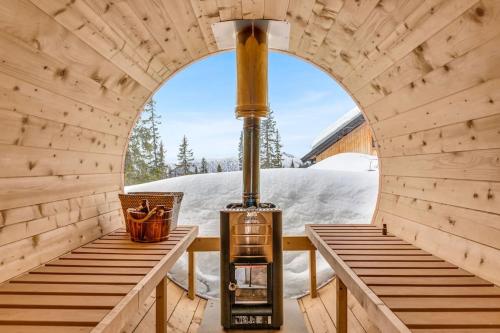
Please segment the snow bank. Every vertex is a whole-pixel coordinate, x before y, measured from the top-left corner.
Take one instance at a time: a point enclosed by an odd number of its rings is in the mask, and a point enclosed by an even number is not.
[[[324,170],[346,171],[355,172],[374,171],[378,170],[378,159],[376,156],[358,153],[342,153],[327,158],[315,164],[310,167],[311,169]]]
[[[344,172],[310,168],[308,169],[276,169],[262,170],[261,179],[261,196],[263,202],[273,202],[283,209],[284,234],[304,234],[304,225],[308,223],[369,223],[375,206],[378,183],[378,172]],[[229,203],[241,201],[242,182],[241,172],[228,172],[178,177],[155,182],[127,187],[126,191],[181,191],[185,193],[179,217],[179,224],[192,225],[200,225],[200,235],[219,235],[219,210]],[[308,254],[300,252],[286,252],[284,258],[284,273],[285,295],[290,297],[305,294],[308,290]],[[219,253],[198,253],[197,258],[198,281],[197,286],[199,294],[209,297],[217,297],[219,292]],[[174,267],[170,273],[172,279],[185,286],[187,285],[187,259],[185,255]],[[318,258],[318,283],[322,284],[332,277],[332,272],[328,265],[322,258]]]
[[[357,106],[355,107],[337,119],[334,123],[329,126],[323,131],[313,140],[312,144],[312,148],[314,148],[321,144],[324,141],[333,133],[344,127],[348,123],[362,113]]]

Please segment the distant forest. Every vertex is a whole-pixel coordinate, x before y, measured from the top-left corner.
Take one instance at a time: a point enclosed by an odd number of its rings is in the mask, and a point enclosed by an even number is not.
[[[241,170],[243,154],[243,133],[241,133],[238,148],[238,159],[208,159],[204,157],[196,161],[186,134],[180,142],[177,154],[177,163],[169,165],[166,161],[166,151],[159,130],[161,123],[161,117],[156,108],[156,101],[152,98],[145,106],[141,115],[131,133],[125,161],[125,185],[133,185],[173,177],[191,174],[234,171]],[[261,141],[260,158],[262,168],[301,167],[301,163],[291,155],[282,152],[282,145],[277,123],[271,110],[268,118],[262,120],[260,137]]]

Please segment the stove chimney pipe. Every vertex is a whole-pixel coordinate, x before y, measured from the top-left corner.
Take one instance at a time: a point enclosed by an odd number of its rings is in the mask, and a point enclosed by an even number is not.
[[[260,181],[260,118],[266,117],[269,111],[268,100],[268,51],[267,22],[263,21],[237,22],[236,29],[237,33],[236,40],[237,86],[237,94],[236,117],[244,119],[243,134],[243,160],[242,164],[243,182],[243,207],[258,207],[259,203]]]

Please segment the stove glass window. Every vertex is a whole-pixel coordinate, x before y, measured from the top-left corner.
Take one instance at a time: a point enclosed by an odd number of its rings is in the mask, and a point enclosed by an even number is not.
[[[263,264],[251,265],[252,264],[244,265],[235,264],[235,278],[238,286],[235,292],[235,304],[263,304],[267,303],[267,265]]]

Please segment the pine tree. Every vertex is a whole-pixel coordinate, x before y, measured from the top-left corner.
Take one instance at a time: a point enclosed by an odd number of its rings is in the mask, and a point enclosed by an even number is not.
[[[163,141],[160,141],[158,156],[158,168],[157,166],[156,171],[158,178],[159,179],[163,179],[168,177],[168,166],[165,159],[166,151],[165,152]]]
[[[190,173],[190,170],[193,165],[194,158],[193,157],[193,153],[191,149],[189,149],[189,145],[186,136],[184,135],[180,145],[179,147],[179,151],[177,156],[178,160],[178,162],[176,165],[177,170],[178,170],[180,175],[186,175]]]
[[[217,165],[217,172],[222,172],[223,170],[219,162]]]
[[[269,168],[273,167],[274,144],[273,143],[275,134],[276,124],[274,119],[274,115],[271,109],[267,118],[261,121],[260,140],[260,163],[262,168]]]
[[[278,130],[277,127],[275,131],[274,144],[274,152],[273,156],[272,165],[275,168],[281,168],[283,167],[282,158],[281,148],[282,148],[280,135]]]
[[[145,106],[142,118],[143,126],[148,130],[143,135],[144,145],[147,161],[150,166],[150,170],[149,174],[152,180],[156,180],[163,172],[160,160],[160,146],[161,140],[159,132],[159,127],[161,123],[159,114],[156,109],[156,102],[154,99],[150,99]]]
[[[293,158],[291,162],[290,168],[295,168],[294,162]]]
[[[241,131],[240,136],[238,148],[238,156],[239,166],[239,170],[242,170],[243,160],[243,131]]]
[[[138,121],[132,130],[129,140],[125,161],[125,183],[128,185],[136,184],[148,181],[149,174],[148,153],[147,148],[149,148],[148,141],[148,131],[142,119]]]
[[[208,173],[208,164],[205,158],[203,157],[201,160],[200,172],[203,173]]]
[[[198,168],[197,164],[196,166],[195,164],[194,170],[194,174],[198,174],[199,173]]]

